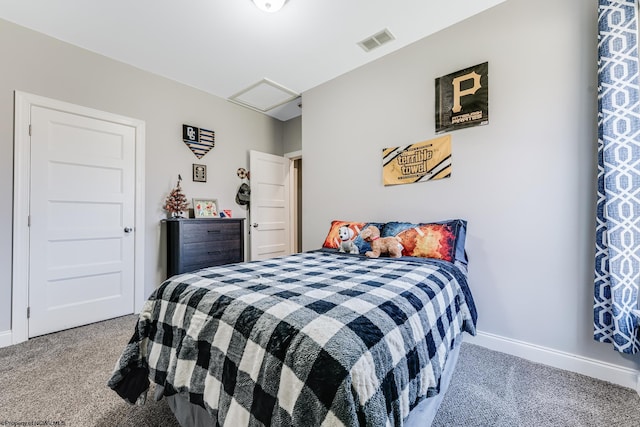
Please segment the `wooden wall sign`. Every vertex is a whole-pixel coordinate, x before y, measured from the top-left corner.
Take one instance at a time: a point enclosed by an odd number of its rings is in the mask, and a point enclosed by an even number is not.
[[[191,150],[198,159],[202,158],[206,154],[215,146],[215,135],[214,131],[199,128],[194,126],[183,124],[183,141]]]
[[[474,126],[488,124],[489,117],[488,106],[488,62],[480,64],[436,79],[436,116],[435,123],[437,132],[441,132]]]

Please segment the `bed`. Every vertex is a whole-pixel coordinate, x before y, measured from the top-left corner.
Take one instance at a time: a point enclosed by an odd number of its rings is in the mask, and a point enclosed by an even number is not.
[[[108,385],[130,403],[143,404],[151,381],[156,384],[156,398],[165,398],[182,426],[218,425],[223,426],[405,426],[430,424],[453,371],[463,332],[474,334],[477,314],[466,276],[466,265],[455,260],[461,246],[453,244],[450,260],[410,256],[372,259],[362,255],[340,253],[325,242],[323,249],[266,260],[214,267],[172,277],[160,285],[145,304],[130,341],[120,356]]]

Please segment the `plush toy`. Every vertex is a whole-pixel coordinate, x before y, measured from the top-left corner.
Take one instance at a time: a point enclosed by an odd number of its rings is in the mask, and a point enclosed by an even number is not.
[[[366,256],[372,258],[377,258],[381,255],[388,254],[389,257],[396,258],[401,257],[402,253],[402,246],[398,240],[394,237],[388,237],[380,238],[380,230],[374,226],[368,226],[360,233],[360,237],[364,240],[370,243],[372,250],[365,253]]]
[[[354,244],[353,239],[355,232],[347,225],[342,225],[338,230],[338,234],[340,238],[341,242],[339,248],[339,252],[354,254],[359,254],[358,247]]]

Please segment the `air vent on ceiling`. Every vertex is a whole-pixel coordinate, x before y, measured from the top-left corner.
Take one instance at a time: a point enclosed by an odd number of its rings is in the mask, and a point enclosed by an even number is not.
[[[391,41],[396,39],[393,35],[387,28],[366,39],[359,42],[358,44],[361,48],[367,52]]]

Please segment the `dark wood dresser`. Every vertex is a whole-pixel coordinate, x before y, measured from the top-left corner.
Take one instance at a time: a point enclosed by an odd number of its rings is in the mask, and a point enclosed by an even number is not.
[[[244,261],[244,219],[224,218],[199,218],[195,219],[166,219],[167,241],[167,277],[207,267]]]

